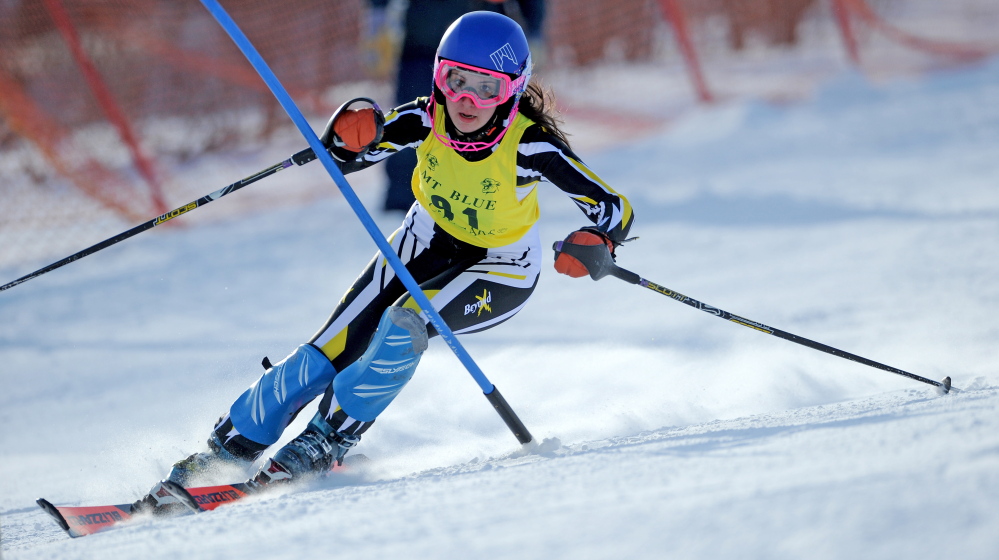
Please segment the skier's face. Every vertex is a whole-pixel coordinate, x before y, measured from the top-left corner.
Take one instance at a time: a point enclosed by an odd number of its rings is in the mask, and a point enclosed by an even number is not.
[[[477,108],[468,96],[464,96],[455,101],[446,98],[445,103],[448,114],[458,131],[466,134],[474,132],[485,126],[493,115],[497,107],[483,108]]]

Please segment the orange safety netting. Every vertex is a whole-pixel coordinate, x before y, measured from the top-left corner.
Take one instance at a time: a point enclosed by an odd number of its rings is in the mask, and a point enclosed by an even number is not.
[[[9,239],[43,238],[38,232],[84,221],[83,208],[104,226],[99,235],[109,236],[108,215],[132,224],[205,194],[201,184],[190,181],[192,163],[205,153],[233,154],[248,146],[257,149],[291,124],[252,67],[198,0],[22,0],[0,3],[0,143],[0,199],[9,211],[0,215],[0,234]],[[750,95],[782,100],[799,98],[814,84],[870,52],[863,69],[871,76],[927,53],[951,60],[971,60],[999,52],[999,45],[988,45],[999,22],[999,4],[991,0],[953,0],[968,9],[945,10],[947,27],[937,32],[938,0],[606,0],[547,0],[544,41],[537,44],[538,78],[552,86],[583,146],[604,146],[656,132],[693,103]],[[387,107],[392,91],[392,52],[373,63],[367,17],[368,0],[305,0],[280,4],[258,0],[222,1],[309,119],[323,122],[334,108],[350,97],[370,95]],[[9,242],[0,246],[0,266],[13,261]],[[921,71],[939,64],[934,56],[931,65],[917,60],[906,68]]]
[[[0,139],[12,141],[11,134],[31,141],[58,174],[112,210],[129,218],[163,212],[168,204],[178,202],[163,185],[166,169],[155,160],[172,154],[146,146],[149,130],[160,119],[188,119],[192,126],[202,126],[207,119],[216,121],[214,148],[238,142],[248,134],[237,113],[247,109],[264,109],[272,118],[252,133],[267,136],[281,121],[272,96],[224,32],[196,0],[114,0],[94,3],[83,0],[45,0],[0,4],[0,75],[2,79],[0,106],[5,127],[0,128]],[[357,56],[362,1],[301,0],[275,9],[274,2],[233,2],[229,9],[303,107],[325,113],[331,108],[320,95],[331,86],[364,78]],[[117,133],[92,143],[78,137],[110,125]]]
[[[999,52],[999,45],[977,45],[973,43],[927,39],[905,31],[896,26],[891,24],[873,10],[866,0],[833,0],[842,5],[845,12],[854,15],[870,26],[894,41],[910,48],[933,54],[968,60],[976,60]]]

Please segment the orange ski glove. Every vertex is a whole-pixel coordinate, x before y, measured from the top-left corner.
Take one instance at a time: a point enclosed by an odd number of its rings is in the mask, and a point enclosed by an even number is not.
[[[595,246],[606,245],[612,259],[614,255],[615,243],[598,230],[594,228],[583,228],[568,235],[562,244],[589,246]],[[557,272],[576,278],[589,275],[587,264],[564,252],[556,250],[556,257],[554,265]]]
[[[333,130],[335,135],[333,145],[354,152],[361,152],[375,144],[380,138],[380,125],[378,119],[380,115],[376,115],[375,108],[363,108],[361,109],[348,109],[341,112],[334,121]]]

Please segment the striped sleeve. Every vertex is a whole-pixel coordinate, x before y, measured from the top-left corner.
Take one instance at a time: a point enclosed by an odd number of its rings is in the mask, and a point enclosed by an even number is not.
[[[518,189],[534,186],[539,181],[549,182],[567,194],[594,225],[614,241],[621,242],[627,238],[634,217],[631,205],[626,198],[616,192],[582,162],[563,142],[539,125],[533,125],[524,132],[517,155]]]

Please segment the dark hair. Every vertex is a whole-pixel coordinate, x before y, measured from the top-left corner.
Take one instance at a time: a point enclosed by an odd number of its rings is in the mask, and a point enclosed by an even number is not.
[[[519,103],[519,112],[531,120],[540,125],[547,131],[569,146],[568,135],[559,127],[564,123],[556,110],[556,105],[554,95],[550,88],[531,82],[522,96]]]

